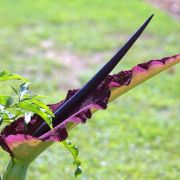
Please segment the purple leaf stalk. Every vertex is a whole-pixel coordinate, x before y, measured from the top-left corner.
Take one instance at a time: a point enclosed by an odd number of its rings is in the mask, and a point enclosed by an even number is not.
[[[92,113],[100,109],[106,109],[108,103],[115,99],[137,85],[152,77],[170,67],[180,62],[180,54],[169,57],[149,61],[138,65],[129,70],[123,71],[113,75],[108,75],[110,72],[124,55],[140,35],[150,21],[152,16],[147,20],[125,45],[84,87],[79,90],[69,90],[65,99],[62,101],[56,104],[49,105],[50,109],[54,112],[55,116],[53,123],[53,127],[51,130],[37,114],[33,116],[27,126],[27,129],[24,128],[24,117],[20,118],[5,127],[0,134],[0,144],[3,149],[11,155],[11,159],[2,177],[2,180],[24,180],[26,177],[26,172],[29,165],[35,158],[55,142],[60,142],[65,140],[68,136],[68,131],[80,123],[86,123],[87,119],[91,118]]]

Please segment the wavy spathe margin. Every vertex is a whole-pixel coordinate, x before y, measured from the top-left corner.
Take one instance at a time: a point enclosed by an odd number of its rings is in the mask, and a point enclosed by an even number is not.
[[[33,134],[43,121],[38,115],[34,115],[31,121],[28,126],[28,131],[25,131],[24,124],[24,119],[22,118],[19,119],[7,126],[3,129],[0,135],[0,144],[4,150],[10,153],[12,157],[18,159],[23,162],[28,159],[29,162],[33,160],[37,156],[51,144],[56,141],[62,141],[66,139],[68,135],[67,131],[74,126],[80,123],[85,123],[87,119],[91,117],[94,110],[102,109],[106,109],[107,103],[111,101],[126,92],[130,89],[146,80],[151,77],[164,70],[174,65],[180,61],[180,55],[176,55],[174,56],[165,58],[158,60],[152,60],[148,62],[140,64],[127,71],[122,71],[117,74],[112,75],[108,75],[104,82],[99,85],[96,90],[91,93],[79,106],[74,109],[73,115],[54,128],[50,131],[37,138],[38,137],[33,137]],[[69,90],[65,100],[58,103],[50,106],[50,107],[54,113],[60,105],[73,95],[78,90]]]
[[[166,57],[161,59],[151,60],[145,63],[138,64],[138,65],[133,67],[131,70],[127,71],[122,71],[119,73],[110,77],[110,82],[109,86],[111,90],[111,96],[109,100],[109,102],[113,100],[119,96],[123,94],[134,87],[140,84],[148,79],[165,70],[178,63],[180,63],[180,54],[175,55],[170,57]],[[121,79],[126,79],[123,81],[121,81]]]

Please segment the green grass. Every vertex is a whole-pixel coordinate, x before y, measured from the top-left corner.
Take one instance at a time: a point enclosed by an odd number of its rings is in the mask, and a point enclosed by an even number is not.
[[[49,95],[51,97],[49,102],[55,102],[64,96],[65,90],[79,87],[93,75],[102,64],[109,59],[112,55],[150,14],[155,13],[155,17],[145,32],[114,72],[130,68],[134,65],[150,59],[173,55],[179,53],[179,42],[180,23],[160,10],[155,9],[149,4],[143,1],[136,0],[122,1],[93,0],[57,1],[44,1],[40,0],[36,2],[28,0],[20,1],[10,1],[0,0],[0,65],[1,69],[7,69],[25,76],[31,80],[34,93]],[[164,179],[180,179],[180,145],[179,141],[180,137],[179,130],[180,124],[179,120],[180,94],[180,72],[177,65],[172,71],[167,71],[129,92],[110,104],[107,111],[98,111],[86,125],[80,125],[70,132],[69,139],[79,146],[82,161],[83,173],[80,179],[84,180],[99,179]],[[31,164],[28,173],[28,179],[34,180],[38,178],[42,180],[57,179],[73,179],[73,169],[71,156],[58,144],[54,144]],[[0,150],[0,172],[2,172],[9,159],[7,154]],[[68,65],[66,60],[74,56],[74,63]],[[11,90],[0,88],[2,94]],[[80,67],[75,64],[79,63]]]

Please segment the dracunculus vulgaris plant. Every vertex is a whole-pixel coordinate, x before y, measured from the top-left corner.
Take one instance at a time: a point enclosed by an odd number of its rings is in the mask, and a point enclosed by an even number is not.
[[[15,108],[20,108],[31,111],[35,113],[30,119],[28,115],[16,119],[2,129],[0,136],[0,144],[3,149],[10,154],[11,158],[7,167],[2,176],[2,180],[25,180],[27,169],[30,163],[40,154],[55,142],[62,142],[67,139],[70,130],[80,123],[85,123],[92,115],[92,113],[100,109],[106,109],[108,103],[144,81],[154,76],[164,70],[180,62],[180,55],[176,55],[169,57],[149,61],[138,65],[129,70],[123,71],[113,75],[108,75],[111,71],[125,54],[132,45],[138,38],[152,18],[152,14],[146,21],[128,41],[106,65],[81,89],[69,90],[65,99],[58,103],[46,106],[40,101],[38,101],[36,97],[26,97],[22,100],[20,99]],[[0,80],[11,78],[24,80],[19,76],[14,76],[13,74],[1,73]],[[43,111],[37,111],[37,108],[29,108],[32,104],[38,106]],[[22,93],[27,90],[26,83],[21,86]],[[1,110],[5,103],[9,104],[7,102],[2,103]],[[54,114],[54,117],[50,110],[50,108]],[[50,121],[52,118],[52,124]]]

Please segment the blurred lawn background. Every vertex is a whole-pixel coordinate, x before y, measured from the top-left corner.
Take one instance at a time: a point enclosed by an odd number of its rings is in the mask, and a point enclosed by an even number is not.
[[[22,1],[0,0],[0,68],[9,70],[29,78],[32,83],[33,93],[46,95],[50,96],[48,103],[56,102],[63,98],[67,90],[80,87],[102,66],[143,22],[150,14],[155,13],[155,17],[144,33],[114,72],[129,69],[138,63],[179,53],[180,22],[166,13],[154,8],[151,4],[142,0],[119,1],[115,0],[77,0],[73,1],[67,0],[42,0],[34,1],[26,0]],[[109,180],[128,179],[180,179],[180,123],[179,119],[180,115],[180,72],[177,66],[161,74],[122,96],[117,100],[110,104],[107,111],[98,112],[84,125],[80,125],[70,132],[69,139],[79,146],[82,163],[83,174],[78,178],[84,180],[105,179]],[[61,179],[68,180],[74,179],[73,174],[74,169],[71,156],[60,144],[56,143],[35,160],[31,165],[28,172],[28,180],[51,180]],[[6,153],[0,150],[0,173],[5,167],[9,158]],[[6,88],[1,84],[0,93],[11,93],[10,88]]]

